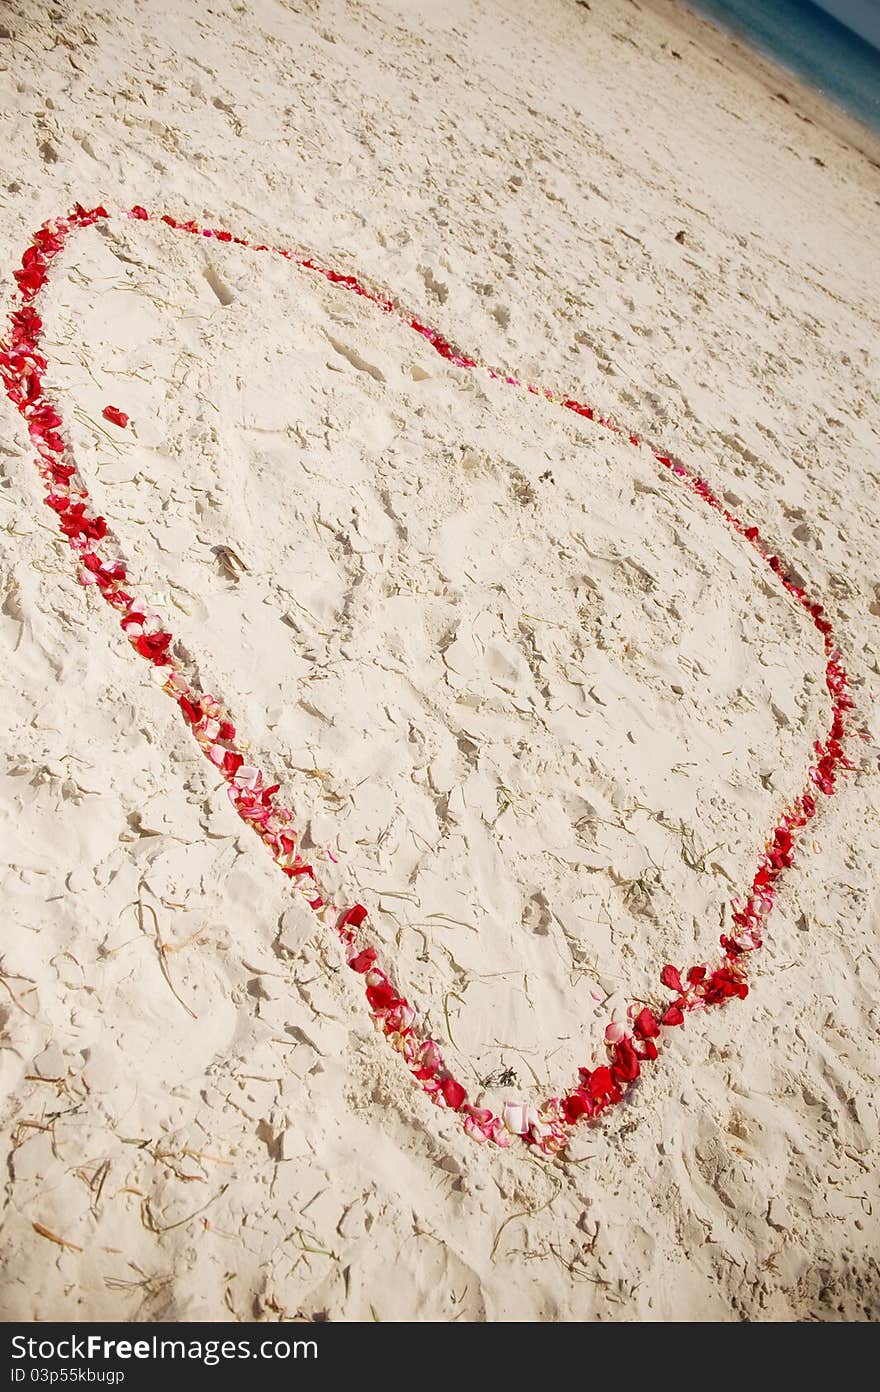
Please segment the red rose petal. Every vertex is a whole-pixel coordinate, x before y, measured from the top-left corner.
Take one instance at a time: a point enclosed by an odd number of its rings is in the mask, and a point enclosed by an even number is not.
[[[645,1007],[636,1017],[633,1023],[634,1032],[642,1039],[649,1039],[655,1037],[659,1034],[659,1025],[653,1013],[649,1008]]]
[[[466,1092],[463,1086],[453,1078],[447,1077],[440,1083],[440,1089],[448,1106],[453,1110],[459,1110],[466,1099]]]
[[[669,989],[681,994],[684,989],[679,972],[673,965],[665,965],[661,973],[661,983]]]
[[[683,1013],[678,1005],[674,1004],[668,1007],[661,1018],[661,1023],[665,1026],[677,1026],[682,1024],[684,1019]]]

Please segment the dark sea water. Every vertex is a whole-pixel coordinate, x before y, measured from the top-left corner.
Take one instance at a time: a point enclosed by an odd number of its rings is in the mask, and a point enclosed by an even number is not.
[[[808,0],[686,0],[690,8],[717,22],[816,88],[865,125],[880,133],[880,52]]]

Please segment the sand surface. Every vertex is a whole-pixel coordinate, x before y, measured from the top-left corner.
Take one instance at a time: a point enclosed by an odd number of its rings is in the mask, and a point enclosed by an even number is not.
[[[71,243],[43,300],[51,378],[88,483],[209,689],[221,692],[285,793],[336,891],[374,910],[375,933],[462,1080],[493,1103],[557,1092],[598,1049],[609,1012],[656,991],[659,967],[713,953],[730,894],[741,888],[779,811],[800,787],[827,710],[821,644],[733,535],[640,452],[555,407],[448,365],[396,320],[285,263],[120,219]],[[9,739],[0,795],[3,888],[2,1119],[5,1318],[441,1320],[860,1319],[878,1315],[878,746],[867,738],[786,884],[748,1000],[688,1023],[625,1105],[551,1161],[479,1148],[419,1093],[371,1023],[338,949],[238,822],[217,780],[96,599],[84,592],[44,508],[21,422],[5,409],[0,446],[1,692]],[[2,9],[0,256],[5,288],[34,227],[78,200],[122,208],[136,202],[305,250],[390,292],[468,351],[593,403],[688,462],[769,538],[833,615],[863,726],[880,695],[878,392],[880,179],[873,140],[687,12],[667,3],[475,3],[157,3],[41,7],[21,0]],[[125,434],[100,420],[108,401],[132,415]]]

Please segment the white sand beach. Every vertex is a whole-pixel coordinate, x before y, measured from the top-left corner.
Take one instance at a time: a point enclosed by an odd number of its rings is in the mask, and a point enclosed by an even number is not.
[[[494,1109],[563,1092],[631,1002],[660,1000],[660,968],[711,959],[778,815],[800,791],[828,720],[822,642],[747,545],[640,448],[555,404],[446,361],[396,317],[285,260],[121,215],[134,204],[299,252],[363,281],[485,363],[589,404],[698,473],[737,515],[756,525],[833,622],[854,698],[848,772],[821,806],[769,919],[747,998],[689,1017],[616,1109],[577,1128],[558,1157],[476,1145],[450,1110],[433,1106],[373,1024],[339,944],[236,816],[223,785],[93,589],[85,589],[42,493],[26,428],[4,397],[0,443],[0,692],[7,740],[0,797],[2,899],[0,1141],[5,1159],[3,1319],[442,1321],[865,1320],[880,1315],[878,1148],[880,557],[880,141],[672,0],[255,0],[123,0],[117,7],[15,0],[0,12],[0,269],[6,301],[34,229],[80,202],[112,213],[66,246],[39,301],[49,387],[95,505],[117,533],[145,598],[165,615],[203,689],[221,695],[296,819],[334,902],[368,906],[373,941],[471,1097]],[[110,403],[131,418],[123,431],[101,416]]]

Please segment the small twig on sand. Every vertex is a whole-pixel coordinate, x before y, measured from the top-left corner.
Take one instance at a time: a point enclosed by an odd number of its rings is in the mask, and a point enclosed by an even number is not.
[[[82,1252],[83,1248],[63,1238],[56,1234],[39,1222],[33,1221],[32,1226],[33,1230],[43,1237],[64,1249],[78,1252]]]
[[[298,1228],[290,1237],[297,1237],[302,1251],[309,1254],[325,1256],[336,1262],[340,1260],[339,1256],[335,1253],[318,1245],[319,1240],[315,1234],[305,1232]]]
[[[126,907],[137,909],[139,927],[144,934],[149,936],[144,921],[144,910],[149,911],[153,917],[154,929],[153,936],[161,971],[173,995],[193,1019],[198,1019],[197,1015],[183,999],[177,990],[171,977],[167,959],[168,952],[173,949],[168,948],[162,941],[159,926],[158,917],[152,905],[146,904],[140,897]]]
[[[451,1044],[456,1045],[451,1027],[448,1008],[448,1002],[450,998],[453,998],[463,1005],[465,1004],[462,996],[453,991],[448,991],[444,997],[444,1013],[446,1025],[447,1035]]]
[[[550,1198],[543,1203],[531,1209],[522,1210],[510,1215],[502,1222],[495,1235],[489,1258],[494,1261],[499,1242],[504,1229],[512,1222],[520,1218],[526,1218],[534,1216],[550,1207],[563,1188],[563,1182],[558,1176],[553,1176],[556,1184],[556,1188]]]
[[[142,1205],[146,1217],[150,1221],[144,1223],[145,1228],[159,1235],[175,1229],[188,1223],[201,1214],[224,1194],[229,1187],[229,1183],[222,1185],[219,1191],[204,1204],[186,1217],[170,1224],[158,1225],[150,1208],[150,1199],[146,1198]]]
[[[0,970],[0,983],[8,993],[15,1004],[27,1015],[31,1018],[35,1018],[34,1014],[26,1009],[10,986],[9,981],[6,974]],[[21,977],[16,979],[26,980],[30,982],[30,978]]]

